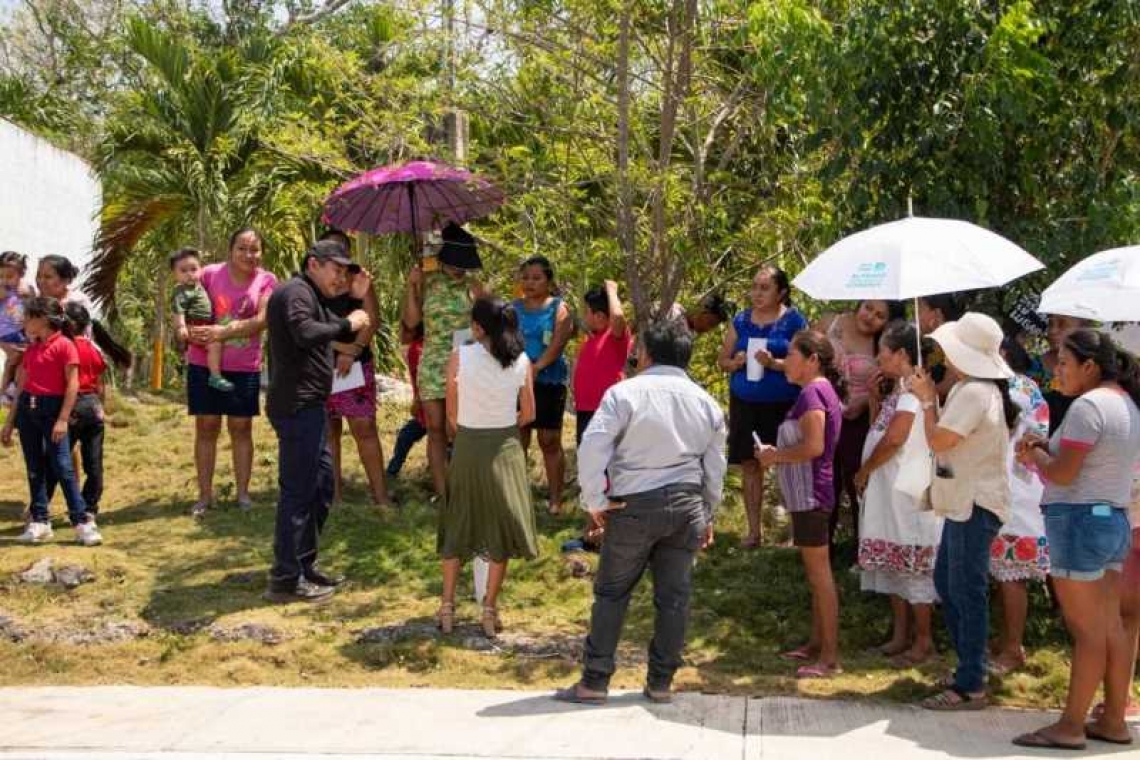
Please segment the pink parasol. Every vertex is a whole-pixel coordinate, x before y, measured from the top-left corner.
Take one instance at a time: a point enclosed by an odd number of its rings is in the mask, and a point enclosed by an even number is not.
[[[413,161],[403,164],[372,169],[340,186],[326,200],[322,220],[327,224],[343,230],[375,234],[403,232],[413,233],[441,228],[451,221],[459,224],[488,215],[505,201],[503,193],[490,182],[465,170],[430,161]]]

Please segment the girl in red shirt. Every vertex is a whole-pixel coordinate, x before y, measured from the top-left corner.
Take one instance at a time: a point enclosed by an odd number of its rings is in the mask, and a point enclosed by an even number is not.
[[[40,543],[53,536],[48,511],[47,486],[49,471],[54,475],[63,488],[71,523],[81,544],[91,546],[101,543],[101,537],[79,489],[70,454],[69,421],[79,392],[79,352],[70,338],[70,327],[58,300],[46,297],[29,299],[25,307],[25,332],[30,343],[17,376],[17,405],[15,413],[9,416],[0,434],[0,443],[11,446],[13,427],[18,429],[29,484],[31,521],[19,540],[25,543]]]
[[[86,337],[92,322],[89,312],[81,303],[73,301],[64,305],[64,313],[68,320],[78,354],[78,395],[70,418],[68,435],[71,445],[78,448],[84,477],[81,491],[89,515],[97,515],[103,489],[103,450],[105,426],[104,419],[105,390],[103,376],[108,366],[101,351],[94,342]],[[49,471],[47,487],[48,504],[52,501],[57,483],[53,473]]]

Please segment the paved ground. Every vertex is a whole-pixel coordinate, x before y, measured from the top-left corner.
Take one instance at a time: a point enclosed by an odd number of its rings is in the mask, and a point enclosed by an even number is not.
[[[773,698],[760,699],[684,694],[671,706],[650,706],[637,694],[619,694],[601,709],[554,704],[545,693],[509,691],[152,688],[132,687],[66,688],[0,689],[0,760],[102,758],[109,760],[294,759],[346,760],[415,758],[606,759],[658,758],[768,760],[894,760],[898,758],[1022,758],[1050,756],[1046,753],[1025,753],[1008,743],[1011,736],[1049,721],[1048,714],[993,709],[984,713],[941,715],[893,704]],[[1140,750],[1092,744],[1088,755],[1122,754],[1140,758]]]

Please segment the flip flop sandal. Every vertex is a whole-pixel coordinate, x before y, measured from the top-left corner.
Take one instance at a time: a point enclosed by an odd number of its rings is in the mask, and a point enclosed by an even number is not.
[[[646,699],[655,704],[671,704],[673,701],[673,695],[671,691],[653,691],[647,685],[643,690],[642,694]]]
[[[576,704],[595,706],[601,706],[605,704],[607,700],[607,695],[583,695],[579,693],[578,688],[579,684],[577,683],[567,688],[558,690],[553,694],[553,699],[557,701]]]
[[[818,664],[802,666],[796,670],[796,675],[797,679],[807,680],[808,679],[828,679],[834,677],[843,673],[843,669],[837,665],[831,666]]]
[[[1084,729],[1086,738],[1097,741],[1115,745],[1125,746],[1133,744],[1133,739],[1131,735],[1122,739],[1108,736],[1102,733],[1096,728],[1094,724],[1086,724]]]
[[[1087,748],[1084,742],[1069,743],[1057,741],[1038,732],[1030,732],[1019,736],[1013,739],[1012,743],[1017,746],[1029,748],[1044,749],[1053,749],[1075,751],[1081,751]]]
[[[802,646],[782,653],[778,655],[780,659],[785,661],[800,662],[809,661],[815,657],[808,646]]]
[[[984,695],[980,696],[975,696],[955,688],[950,688],[921,701],[920,706],[928,710],[946,712],[969,711],[980,711],[985,709],[989,703],[988,697]]]

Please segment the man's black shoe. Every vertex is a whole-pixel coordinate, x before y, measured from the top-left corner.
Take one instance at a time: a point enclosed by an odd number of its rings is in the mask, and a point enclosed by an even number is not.
[[[275,588],[271,585],[263,595],[264,600],[274,603],[308,602],[313,603],[329,600],[335,593],[335,587],[315,584],[305,579],[300,579],[294,588],[290,589]]]
[[[343,574],[327,575],[318,568],[314,567],[305,572],[305,579],[315,585],[329,587],[337,587],[344,583],[346,578]]]

